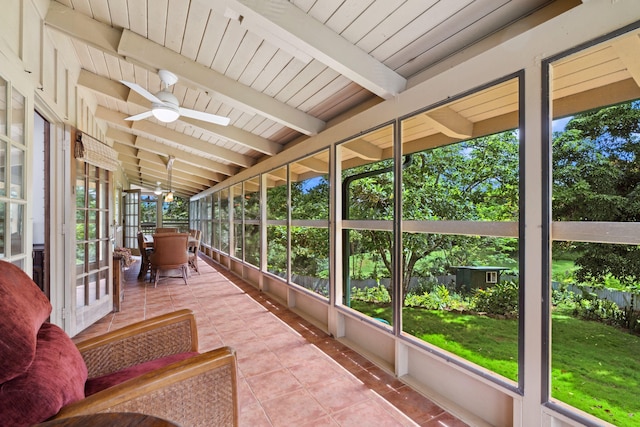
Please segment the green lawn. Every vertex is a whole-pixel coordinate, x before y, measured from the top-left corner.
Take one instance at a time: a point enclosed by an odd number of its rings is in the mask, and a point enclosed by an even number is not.
[[[637,394],[640,387],[640,337],[600,323],[580,320],[556,311],[552,317],[552,396],[618,426],[640,426],[640,399]],[[404,331],[510,379],[517,380],[517,320],[499,319],[460,313],[404,307],[403,312]],[[392,321],[391,308],[352,300],[352,308],[370,316]]]

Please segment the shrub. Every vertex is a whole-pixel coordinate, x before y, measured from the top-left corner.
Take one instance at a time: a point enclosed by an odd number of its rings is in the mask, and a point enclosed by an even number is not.
[[[353,299],[367,302],[382,303],[387,303],[391,302],[391,298],[389,293],[386,287],[380,284],[376,286],[362,289],[355,287],[352,288],[351,297]]]
[[[585,293],[579,300],[575,307],[574,312],[575,315],[586,320],[593,320],[611,324],[620,324],[622,312],[616,303],[609,300],[599,298],[594,294],[589,294]]]
[[[574,307],[577,299],[578,299],[577,295],[573,292],[567,289],[566,285],[562,285],[557,289],[553,289],[551,299],[552,297],[552,306],[562,306],[572,308]]]
[[[471,303],[472,308],[479,312],[483,312],[488,314],[505,316],[510,317],[517,317],[518,313],[519,293],[519,288],[517,283],[509,281],[497,284],[487,289],[478,289],[473,296]]]
[[[404,304],[410,307],[420,307],[432,310],[437,310],[458,309],[464,307],[465,303],[462,297],[456,293],[451,294],[445,285],[437,285],[429,292],[425,291],[421,294],[411,292],[406,296]]]

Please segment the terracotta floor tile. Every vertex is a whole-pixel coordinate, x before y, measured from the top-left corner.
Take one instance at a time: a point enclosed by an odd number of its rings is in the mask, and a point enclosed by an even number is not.
[[[329,416],[324,416],[326,417],[319,418],[312,421],[299,424],[297,427],[341,427],[333,418]]]
[[[330,413],[341,411],[347,408],[369,400],[373,397],[370,390],[360,383],[352,381],[345,377],[342,377],[334,380],[316,384],[308,387],[309,393]]]
[[[262,374],[273,371],[280,370],[284,368],[276,354],[268,350],[263,352],[257,353],[250,357],[238,358],[238,365],[244,376],[249,377]]]
[[[326,357],[313,357],[293,366],[289,367],[289,369],[298,380],[305,386],[312,386],[321,383],[327,383],[340,378],[343,378],[344,374],[338,370],[333,362]]]
[[[278,397],[270,400],[263,401],[262,405],[266,412],[274,427],[287,427],[296,426],[300,424],[310,423],[327,416],[326,412],[318,402],[316,402],[306,390],[302,389],[301,390],[284,395]]]
[[[274,370],[262,374],[244,378],[255,395],[261,402],[285,394],[295,391],[301,391],[303,388],[299,381],[286,369]]]
[[[444,410],[433,402],[408,386],[404,386],[396,390],[384,394],[383,397],[389,402],[412,419],[419,423],[423,423],[433,419],[443,414]]]
[[[354,375],[368,387],[377,392],[382,394],[398,390],[400,388],[405,386],[405,384],[394,376],[376,366],[373,366],[367,369],[363,369]]]
[[[239,426],[256,427],[271,427],[272,425],[265,412],[261,405],[257,401],[250,404],[240,406],[239,415]]]
[[[374,404],[372,400],[368,400],[355,406],[350,407],[343,410],[338,413],[331,415],[341,427],[361,427],[365,426],[388,427],[403,427],[406,425],[396,419],[379,405]]]

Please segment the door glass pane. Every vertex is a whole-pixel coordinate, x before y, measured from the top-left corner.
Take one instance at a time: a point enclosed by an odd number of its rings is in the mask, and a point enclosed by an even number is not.
[[[77,243],[76,246],[76,274],[80,274],[84,272],[85,260],[85,244],[83,243]]]
[[[109,254],[110,241],[106,239],[100,242],[100,266],[101,268],[108,267],[109,263],[108,253]]]
[[[139,203],[141,190],[124,190],[123,218],[124,232],[124,239],[125,247],[132,249],[134,253],[139,255],[138,250],[137,232],[139,231],[140,223],[139,213],[140,209]]]
[[[109,215],[108,211],[103,210],[99,215],[99,237],[103,239],[107,239],[110,237],[109,234]]]
[[[23,149],[15,147],[12,147],[11,152],[11,191],[10,198],[24,198],[24,167],[25,153]]]
[[[7,166],[7,144],[4,140],[0,140],[0,196],[6,196],[7,194],[6,190],[7,182],[6,174]]]
[[[25,252],[24,245],[24,225],[25,221],[24,214],[25,212],[24,205],[15,203],[11,205],[10,221],[11,225],[11,252],[12,256],[24,253]]]
[[[0,257],[4,257],[7,253],[6,248],[6,236],[8,235],[7,231],[6,214],[6,209],[7,203],[0,201]]]
[[[76,308],[79,308],[85,306],[85,296],[84,292],[85,288],[84,283],[85,285],[86,276],[82,276],[77,278],[76,283]]]
[[[98,237],[97,232],[97,212],[95,211],[89,211],[88,214],[88,221],[87,226],[88,230],[87,237],[90,240],[96,239]]]
[[[7,125],[7,87],[8,85],[6,81],[0,77],[0,135],[6,135]]]
[[[78,209],[76,212],[76,240],[79,242],[86,240],[86,231],[87,231],[85,226],[86,222],[85,217],[86,211]]]
[[[88,200],[87,208],[96,208],[97,206],[97,183],[96,181],[89,178],[88,187],[88,194],[87,192]]]
[[[23,95],[17,91],[14,86],[12,89],[12,96],[11,115],[12,119],[11,132],[11,139],[16,142],[24,145],[25,113],[25,99]]]

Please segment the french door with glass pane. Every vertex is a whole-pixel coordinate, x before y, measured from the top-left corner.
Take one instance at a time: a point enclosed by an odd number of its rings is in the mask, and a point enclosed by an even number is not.
[[[110,268],[111,260],[111,243],[109,225],[110,212],[109,208],[110,172],[82,161],[76,160],[75,194],[76,202],[76,275],[75,302],[76,332],[80,331],[106,315],[113,309]]]

